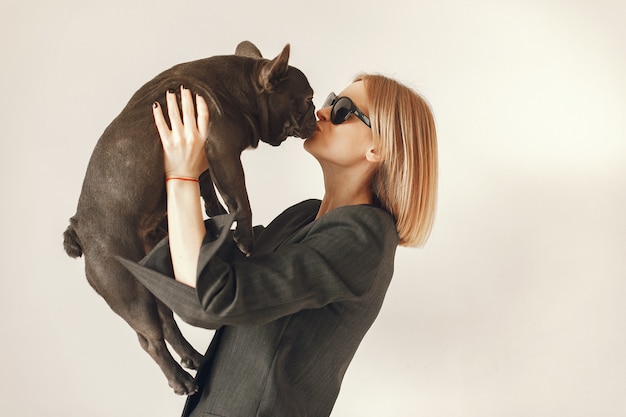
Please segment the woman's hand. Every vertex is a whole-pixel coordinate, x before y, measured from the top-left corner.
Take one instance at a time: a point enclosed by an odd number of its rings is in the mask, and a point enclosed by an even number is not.
[[[166,122],[162,109],[157,101],[153,106],[153,113],[156,125],[160,136],[164,151],[164,165],[166,178],[179,177],[196,179],[209,167],[205,149],[205,142],[208,134],[209,118],[209,112],[207,102],[200,96],[196,94],[197,108],[197,119],[195,113],[193,98],[190,90],[181,86],[182,119],[175,93],[167,91],[166,96],[167,110],[171,125],[171,131]]]
[[[170,92],[166,94],[167,109],[172,129],[169,129],[160,106],[156,102],[153,108],[154,119],[164,148],[164,163],[166,179],[177,179],[166,183],[168,231],[173,268],[176,280],[192,287],[196,285],[196,270],[200,248],[206,232],[200,204],[200,189],[197,178],[208,168],[205,146],[209,123],[209,113],[207,104],[202,97],[196,96],[198,117],[194,116],[194,104],[190,90],[181,87],[182,120],[175,94]]]

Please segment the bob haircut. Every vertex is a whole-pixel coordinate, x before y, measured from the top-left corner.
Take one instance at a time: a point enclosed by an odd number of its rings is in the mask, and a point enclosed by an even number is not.
[[[355,81],[363,81],[368,99],[374,146],[381,156],[381,164],[373,179],[372,188],[382,207],[391,213],[395,219],[400,246],[422,247],[428,239],[434,222],[437,200],[438,166],[438,156],[436,130],[433,115],[429,105],[421,95],[399,82],[382,75],[372,74],[362,74],[356,77]]]

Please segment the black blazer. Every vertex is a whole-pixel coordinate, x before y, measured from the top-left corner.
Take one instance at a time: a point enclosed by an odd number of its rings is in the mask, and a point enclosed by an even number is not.
[[[119,259],[144,285],[184,320],[195,326],[218,329],[205,356],[205,361],[196,377],[201,391],[188,399],[183,416],[211,416],[234,417],[269,416],[274,417],[329,416],[336,400],[344,374],[363,337],[378,314],[393,272],[393,263],[398,237],[393,219],[387,211],[368,205],[340,207],[315,220],[320,204],[319,200],[307,200],[286,210],[265,228],[256,228],[254,254],[247,258],[239,254],[231,238],[232,215],[220,216],[207,221],[207,233],[199,258],[196,290],[174,281],[167,238],[139,263]]]

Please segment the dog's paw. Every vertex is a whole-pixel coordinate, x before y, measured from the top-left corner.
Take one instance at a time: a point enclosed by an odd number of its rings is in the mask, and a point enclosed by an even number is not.
[[[192,358],[194,357],[190,357],[181,359],[181,365],[186,368],[192,370],[197,370],[202,362],[203,356],[198,354],[198,357]]]
[[[250,246],[249,245],[238,241],[237,244],[239,250],[248,257],[252,254],[251,245]]]
[[[233,237],[240,251],[247,256],[251,255],[253,247],[253,243],[252,232],[247,233],[243,233],[237,228],[234,233]]]
[[[179,376],[174,380],[169,382],[169,386],[173,389],[176,394],[181,395],[187,395],[187,396],[195,394],[199,390],[197,385],[192,376],[185,372],[181,372]]]

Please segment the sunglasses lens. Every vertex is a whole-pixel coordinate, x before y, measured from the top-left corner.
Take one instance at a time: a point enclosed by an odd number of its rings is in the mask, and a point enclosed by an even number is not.
[[[322,107],[323,108],[327,107],[332,106],[336,98],[336,97],[335,93],[331,92],[326,99],[323,104]]]
[[[332,123],[337,124],[342,123],[347,120],[350,115],[350,111],[352,107],[352,102],[346,97],[340,97],[334,105],[331,114],[331,119]]]

